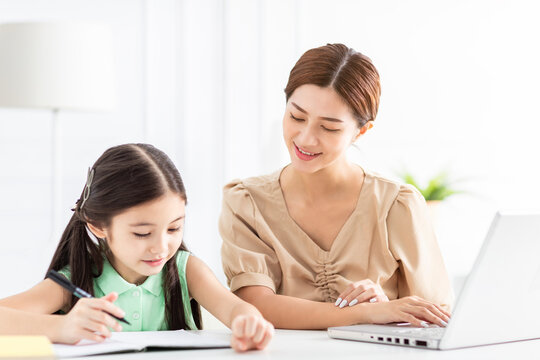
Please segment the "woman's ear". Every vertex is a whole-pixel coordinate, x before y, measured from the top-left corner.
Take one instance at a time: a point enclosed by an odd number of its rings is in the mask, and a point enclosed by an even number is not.
[[[360,136],[365,134],[367,131],[373,127],[373,123],[370,121],[365,124],[365,125],[358,129],[357,135],[354,138],[353,142],[357,141]]]
[[[106,231],[103,230],[99,228],[88,222],[87,225],[89,229],[97,238],[104,239],[108,236],[106,236]]]

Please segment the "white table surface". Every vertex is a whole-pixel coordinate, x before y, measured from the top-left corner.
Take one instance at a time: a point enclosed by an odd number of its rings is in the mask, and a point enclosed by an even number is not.
[[[540,340],[525,341],[464,349],[443,351],[411,348],[398,346],[366,343],[333,339],[329,338],[326,331],[276,330],[274,339],[264,351],[251,351],[244,353],[237,353],[231,349],[160,351],[139,352],[116,354],[92,356],[92,360],[105,359],[211,359],[277,359],[281,360],[294,359],[326,359],[330,360],[353,359],[390,359],[394,360],[413,359],[507,359],[540,359]],[[225,339],[230,339],[230,332],[226,330],[203,330],[198,333],[206,334]]]

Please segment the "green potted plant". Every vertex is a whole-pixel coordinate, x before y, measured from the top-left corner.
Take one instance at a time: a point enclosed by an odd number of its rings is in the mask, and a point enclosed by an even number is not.
[[[453,195],[461,193],[464,191],[454,189],[453,185],[457,181],[451,181],[449,174],[445,171],[444,170],[429,180],[426,186],[420,186],[415,177],[409,172],[403,172],[399,177],[406,183],[412,185],[418,189],[425,199],[433,221],[434,222],[436,221],[439,204],[444,200]]]

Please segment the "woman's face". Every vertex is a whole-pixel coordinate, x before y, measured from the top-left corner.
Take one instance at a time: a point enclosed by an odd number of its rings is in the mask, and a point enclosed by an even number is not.
[[[346,162],[345,153],[349,145],[357,139],[359,135],[364,133],[367,128],[360,130],[349,107],[333,88],[324,88],[311,84],[307,84],[299,87],[295,90],[288,100],[283,121],[283,132],[285,143],[289,152],[292,166],[297,170],[308,173],[313,173],[326,168]]]
[[[106,239],[112,255],[111,263],[118,273],[127,281],[131,283],[140,283],[151,275],[158,274],[162,269],[167,261],[172,258],[182,243],[185,212],[185,202],[179,195],[172,192],[169,192],[159,198],[130,208],[112,218],[110,226],[105,229],[101,230],[89,225],[95,234]]]

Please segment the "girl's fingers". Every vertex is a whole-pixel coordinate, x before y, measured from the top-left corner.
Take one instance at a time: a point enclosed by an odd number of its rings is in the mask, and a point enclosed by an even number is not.
[[[237,316],[233,321],[232,325],[231,326],[231,330],[233,334],[234,337],[240,338],[244,337],[244,329],[245,317],[243,316]]]
[[[253,337],[253,342],[257,344],[259,344],[264,338],[266,330],[266,326],[262,322],[258,322],[256,327],[256,331]]]
[[[234,336],[231,339],[231,347],[236,351],[241,352],[247,350],[247,346],[244,341]]]
[[[93,321],[99,323],[103,324],[118,331],[122,331],[122,328],[118,322],[111,316],[107,313],[103,311],[97,310],[93,310],[95,311],[92,311],[89,318]]]
[[[255,334],[258,322],[256,318],[252,316],[248,316],[246,319],[245,324],[244,336],[248,338],[253,338]]]
[[[98,299],[96,299],[92,302],[90,306],[94,309],[98,309],[121,318],[125,317],[125,312],[111,302],[102,298]]]
[[[274,331],[274,330],[273,326],[269,325],[269,326],[265,328],[263,341],[259,343],[257,343],[257,349],[264,349],[269,343],[273,337]]]
[[[84,327],[84,331],[89,331],[95,333],[97,333],[103,337],[106,338],[110,337],[111,334],[109,330],[106,326],[101,323],[90,320],[89,320]]]
[[[103,342],[106,338],[103,336],[94,332],[85,329],[82,333],[81,336],[82,339],[88,340],[100,343],[101,342]]]

